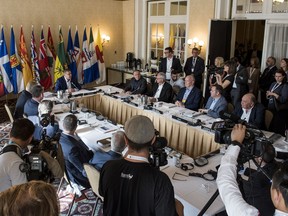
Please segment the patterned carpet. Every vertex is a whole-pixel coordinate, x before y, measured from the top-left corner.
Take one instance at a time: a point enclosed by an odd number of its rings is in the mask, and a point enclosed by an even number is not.
[[[62,183],[61,188],[58,194],[59,201],[60,205],[60,216],[72,215],[75,216],[103,216],[103,204],[96,197],[91,189],[87,189],[83,191],[81,196],[79,197],[73,194],[69,185],[65,182],[66,183]],[[0,123],[0,150],[9,140],[9,134],[12,124],[8,122]],[[53,183],[56,191],[59,187],[60,179],[56,179]],[[72,199],[76,196],[74,200]]]

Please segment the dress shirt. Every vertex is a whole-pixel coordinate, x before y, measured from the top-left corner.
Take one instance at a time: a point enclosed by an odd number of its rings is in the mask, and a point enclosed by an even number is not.
[[[214,110],[212,109],[216,106],[215,105],[219,99],[221,97],[217,98],[213,98],[213,100],[209,108],[209,110]]]
[[[241,119],[247,121],[245,122],[249,122],[250,117],[251,113],[253,107],[251,108],[248,110],[247,110],[243,108],[242,107],[243,113],[241,116]]]
[[[240,147],[238,146],[229,145],[225,154],[221,160],[221,165],[218,171],[217,180],[217,184],[220,196],[225,206],[228,215],[247,216],[259,216],[259,211],[254,207],[245,202],[239,189],[238,184],[236,180],[237,176],[237,159],[240,151]]]
[[[185,103],[189,95],[193,88],[194,87],[189,87],[191,88],[186,88],[186,90],[182,99],[182,103]]]
[[[166,80],[170,80],[171,78],[171,69],[173,60],[173,56],[172,58],[167,58],[166,73]]]
[[[177,79],[176,81],[173,81],[171,78],[170,83],[170,85],[173,87],[178,86],[179,88],[183,88],[185,86],[184,81],[182,78]]]
[[[69,80],[65,78],[66,83],[67,85],[67,89],[71,89],[72,88],[71,85],[71,80]]]
[[[193,74],[195,66],[196,65],[197,57],[193,57],[192,60],[192,66],[191,71]]]
[[[154,98],[158,99],[160,96],[162,89],[164,85],[164,82],[163,84],[159,84],[158,87],[158,88],[154,96]]]
[[[288,213],[283,212],[277,209],[276,208],[274,215],[275,216],[288,216]]]

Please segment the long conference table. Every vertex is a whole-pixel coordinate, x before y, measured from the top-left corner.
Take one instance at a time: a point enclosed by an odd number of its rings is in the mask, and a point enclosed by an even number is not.
[[[115,98],[101,93],[99,94],[77,97],[73,100],[77,100],[78,104],[82,104],[90,110],[100,112],[104,116],[113,121],[124,125],[128,119],[135,115],[144,115],[150,118],[154,124],[155,129],[159,131],[160,135],[165,137],[168,141],[168,145],[194,158],[212,151],[216,150],[221,146],[214,141],[214,134],[205,130],[202,130],[200,126],[196,127],[189,126],[185,123],[172,119],[171,113],[160,114],[157,112],[143,109],[143,105],[137,107],[127,103],[122,102],[120,98]],[[119,88],[108,86],[96,87],[102,90],[102,92],[108,92],[112,94],[123,91]],[[83,92],[76,92],[74,96],[85,94],[86,90],[80,90]],[[168,109],[172,111],[179,112],[175,108]],[[190,110],[185,109],[183,110],[188,112]],[[211,125],[214,120],[208,123]]]

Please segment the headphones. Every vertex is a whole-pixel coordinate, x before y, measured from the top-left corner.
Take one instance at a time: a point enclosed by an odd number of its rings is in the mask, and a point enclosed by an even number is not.
[[[182,163],[180,168],[185,171],[190,170],[192,170],[194,167],[195,166],[191,163]]]

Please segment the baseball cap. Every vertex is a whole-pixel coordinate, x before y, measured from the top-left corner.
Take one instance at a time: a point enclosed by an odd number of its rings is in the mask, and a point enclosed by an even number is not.
[[[155,131],[154,126],[152,122],[148,117],[140,115],[135,115],[137,116],[134,116],[127,121],[126,120],[125,127],[124,126],[126,136],[129,140],[136,144],[145,144],[151,141],[155,135]]]

